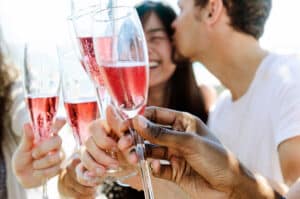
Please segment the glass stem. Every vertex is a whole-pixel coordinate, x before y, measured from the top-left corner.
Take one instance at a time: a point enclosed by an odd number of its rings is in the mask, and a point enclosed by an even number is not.
[[[137,154],[139,159],[139,166],[140,172],[142,176],[142,182],[144,191],[145,199],[154,199],[153,186],[152,188],[151,176],[149,167],[148,163],[145,158],[144,153],[145,155],[145,150],[144,139],[136,133],[136,131],[131,128],[130,127],[130,131],[133,136],[135,141],[136,151]]]
[[[96,90],[97,98],[99,111],[100,113],[100,119],[105,119],[105,107],[106,109],[105,102],[105,97],[107,96],[102,96],[101,92],[101,88],[98,86],[97,85]]]
[[[47,183],[48,179],[45,179],[45,180],[42,187],[42,193],[43,191],[42,195],[43,194],[42,198],[44,199],[48,199],[47,188]]]

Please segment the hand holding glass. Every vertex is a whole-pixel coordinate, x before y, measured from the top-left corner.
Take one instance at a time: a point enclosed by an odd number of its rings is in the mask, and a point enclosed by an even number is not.
[[[58,106],[58,100],[60,85],[60,73],[57,52],[56,46],[49,44],[35,44],[26,44],[25,48],[24,57],[24,82],[25,94],[27,105],[28,110],[31,120],[35,135],[35,144],[41,141],[50,137],[52,132],[51,128],[54,122]],[[48,199],[47,192],[47,187],[46,182],[43,186],[43,199]]]
[[[130,119],[143,111],[147,101],[147,97],[149,76],[148,59],[147,48],[141,23],[134,8],[126,7],[115,7],[96,12],[94,16],[93,29],[93,41],[95,52],[96,60],[99,67],[100,71],[104,78],[105,84],[111,96],[114,105],[123,119]],[[136,145],[136,150],[139,156],[139,165],[142,176],[145,196],[145,199],[154,198],[148,164],[144,156],[144,141],[132,128],[131,131],[135,139]]]

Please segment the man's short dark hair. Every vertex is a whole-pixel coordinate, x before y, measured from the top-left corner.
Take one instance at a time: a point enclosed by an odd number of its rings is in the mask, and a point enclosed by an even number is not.
[[[261,37],[264,31],[265,23],[269,15],[272,5],[272,0],[223,0],[223,3],[227,11],[227,13],[230,19],[231,25],[235,30],[251,35],[257,39]],[[203,7],[205,7],[210,0],[194,0],[196,5]]]

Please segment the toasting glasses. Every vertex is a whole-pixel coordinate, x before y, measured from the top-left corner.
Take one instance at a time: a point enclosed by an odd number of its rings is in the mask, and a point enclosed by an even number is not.
[[[101,118],[105,118],[105,110],[106,106],[110,103],[110,99],[106,89],[105,90],[104,82],[103,78],[96,63],[93,44],[92,37],[92,32],[91,30],[92,20],[91,16],[97,8],[98,10],[100,1],[91,0],[87,1],[77,0],[72,0],[72,14],[69,19],[71,23],[71,28],[73,33],[76,33],[71,36],[75,38],[76,42],[75,42],[79,50],[80,58],[83,67],[93,81],[96,88]]]
[[[68,123],[71,127],[75,138],[76,144],[76,151],[78,152],[81,144],[85,142],[89,136],[87,129],[88,125],[99,116],[96,94],[93,84],[84,70],[74,51],[70,49],[64,51],[60,50],[59,56],[62,69],[62,88],[63,92],[64,104],[66,110]]]
[[[60,71],[59,67],[57,51],[56,46],[49,44],[35,44],[31,43],[25,45],[24,59],[24,82],[25,94],[27,105],[28,111],[31,119],[31,123],[33,127],[34,131],[35,140],[35,144],[41,141],[50,137],[52,133],[51,129],[56,115],[58,104],[58,100],[60,85]],[[48,199],[46,179],[43,188],[43,199]]]
[[[105,80],[105,84],[112,98],[113,103],[119,112],[123,119],[130,119],[140,113],[142,113],[146,105],[147,99],[149,73],[147,48],[143,31],[139,18],[134,8],[128,7],[115,7],[103,10],[102,10],[95,13],[93,19],[93,41],[97,64],[98,67]],[[148,164],[144,156],[144,141],[133,129],[129,129],[134,136],[136,144],[136,150],[139,157],[139,166],[142,174],[145,199],[154,198]]]
[[[91,0],[93,1],[72,0],[72,15],[69,19],[72,24],[72,28],[71,32],[76,32],[72,36],[76,37],[76,43],[79,48],[80,53],[80,59],[85,70],[93,81],[96,88],[99,107],[100,113],[100,118],[105,120],[105,111],[107,106],[111,100],[106,88],[104,84],[103,76],[100,71],[96,61],[95,56],[92,34],[92,16],[94,12],[98,9],[99,11],[99,1]],[[118,172],[122,170],[122,166],[119,168],[110,168],[106,171],[109,173],[114,173]],[[112,151],[108,151],[112,157],[117,158],[116,152]]]

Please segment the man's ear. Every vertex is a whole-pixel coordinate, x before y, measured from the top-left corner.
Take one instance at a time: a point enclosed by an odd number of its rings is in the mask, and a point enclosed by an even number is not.
[[[220,17],[224,8],[223,1],[224,0],[209,0],[207,7],[207,13],[208,11],[207,16],[208,20],[207,20],[211,25],[216,23]]]
[[[223,1],[221,0],[209,0],[206,6],[204,7],[203,7],[199,5],[195,5],[195,13],[196,19],[200,20],[204,20],[207,24],[212,25],[216,23],[220,17],[224,8]]]

